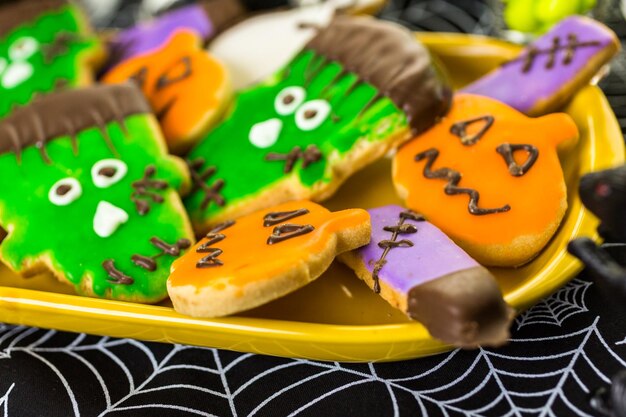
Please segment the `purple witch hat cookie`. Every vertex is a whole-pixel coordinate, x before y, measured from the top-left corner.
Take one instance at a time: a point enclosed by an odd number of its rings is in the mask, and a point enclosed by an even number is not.
[[[468,255],[437,228],[412,211],[393,205],[369,210],[372,226],[372,238],[370,244],[357,250],[340,255],[339,259],[355,271],[358,276],[393,306],[403,311],[410,317],[423,323],[433,336],[445,342],[464,347],[474,347],[478,345],[501,345],[507,341],[512,310],[503,300],[501,292],[492,274]]]
[[[577,91],[589,82],[602,66],[606,64],[620,50],[620,44],[615,34],[604,25],[589,18],[574,16],[564,20],[543,36],[524,49],[516,59],[506,62],[499,68],[486,75],[461,91],[494,98],[530,116],[539,116],[561,109]]]

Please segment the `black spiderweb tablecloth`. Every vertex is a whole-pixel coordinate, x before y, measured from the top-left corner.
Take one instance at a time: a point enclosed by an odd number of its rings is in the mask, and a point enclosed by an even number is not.
[[[589,404],[590,393],[607,382],[616,371],[626,368],[626,311],[611,305],[602,299],[591,282],[582,275],[519,317],[513,325],[513,337],[509,345],[498,350],[455,351],[427,358],[394,363],[374,364],[327,363],[270,357],[195,347],[143,342],[4,325],[0,325],[0,416],[187,416],[489,416],[589,416],[600,415]],[[493,34],[500,30],[498,14],[483,1],[433,0],[391,5],[384,12],[385,17],[406,22],[415,28]],[[626,64],[623,55],[613,65],[613,72],[601,85],[609,98],[622,127],[626,129]],[[125,26],[141,11],[142,3],[138,1],[123,2],[109,1],[111,9],[125,7],[126,13],[99,11],[103,23]],[[626,24],[616,15],[610,25],[624,38],[626,34]]]

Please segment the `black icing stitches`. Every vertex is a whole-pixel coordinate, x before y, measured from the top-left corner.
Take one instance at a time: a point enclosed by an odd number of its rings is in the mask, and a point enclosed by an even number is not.
[[[387,262],[386,258],[390,250],[399,247],[411,247],[414,245],[412,241],[408,239],[397,240],[400,235],[408,235],[417,233],[418,231],[417,227],[413,224],[405,223],[406,220],[412,220],[418,222],[425,220],[422,215],[416,213],[410,210],[407,210],[400,213],[398,223],[392,226],[386,226],[382,229],[392,233],[391,239],[380,241],[377,245],[384,250],[379,259],[374,265],[372,276],[374,283],[374,290],[376,293],[380,293],[379,273]]]
[[[461,179],[461,175],[458,171],[448,168],[441,168],[432,172],[432,166],[439,155],[439,150],[432,148],[420,153],[415,156],[415,161],[419,162],[425,159],[427,160],[422,174],[429,179],[440,179],[449,180],[443,191],[448,195],[467,194],[470,198],[468,205],[468,211],[473,215],[483,215],[507,212],[511,209],[510,205],[505,205],[499,208],[487,209],[478,207],[480,195],[478,191],[473,189],[457,187]]]
[[[267,240],[267,244],[271,245],[312,232],[316,229],[311,225],[284,224],[274,228],[271,236]]]

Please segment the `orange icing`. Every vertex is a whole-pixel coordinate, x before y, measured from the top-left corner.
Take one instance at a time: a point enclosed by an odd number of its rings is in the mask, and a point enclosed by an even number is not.
[[[578,130],[571,118],[565,114],[554,114],[534,119],[530,118],[500,102],[484,97],[466,94],[460,94],[455,97],[450,113],[439,124],[401,148],[395,156],[393,170],[394,185],[407,192],[406,203],[408,207],[421,213],[457,242],[469,242],[476,244],[506,245],[519,237],[542,233],[563,216],[563,202],[566,197],[566,187],[556,148],[561,144],[577,140]],[[447,195],[444,191],[448,179],[428,179],[423,174],[427,159],[415,161],[416,155],[432,148],[439,149],[439,156],[430,169],[435,171],[444,167],[454,169],[463,176],[457,187],[474,189],[480,193],[478,208],[499,208],[508,204],[512,208],[507,212],[472,216],[467,209],[470,198],[467,194]],[[533,145],[539,150],[538,159],[525,175],[517,177],[510,174],[504,157],[495,150],[504,143]],[[458,136],[451,133],[451,125],[486,115],[494,116],[494,123],[474,145],[464,146]],[[522,165],[529,155],[525,150],[514,152],[514,160]],[[485,124],[476,123],[467,127],[468,135],[475,134]]]
[[[270,280],[275,276],[282,274],[300,263],[309,262],[311,256],[323,253],[331,241],[339,233],[369,224],[369,213],[360,209],[351,209],[333,213],[319,205],[308,201],[298,201],[287,203],[246,216],[237,220],[235,224],[217,233],[225,235],[224,239],[212,245],[211,248],[220,248],[223,252],[218,258],[224,265],[197,269],[197,263],[208,254],[196,252],[202,244],[207,242],[207,238],[201,239],[196,246],[174,262],[169,280],[171,286],[191,285],[199,289],[209,287],[216,291],[234,286],[241,288],[248,284],[265,280]],[[282,224],[311,225],[315,228],[312,232],[269,245],[267,241],[274,229]],[[309,213],[282,222],[272,226],[264,227],[264,218],[268,213],[292,211],[305,208]]]
[[[102,81],[106,83],[118,83],[133,79],[138,83],[158,118],[168,145],[174,149],[191,136],[196,137],[202,134],[202,129],[206,128],[223,104],[229,83],[227,71],[222,64],[201,48],[202,40],[195,32],[181,30],[174,33],[162,47],[152,52],[130,59],[115,67],[105,75]],[[163,79],[170,80],[167,85],[159,87]]]

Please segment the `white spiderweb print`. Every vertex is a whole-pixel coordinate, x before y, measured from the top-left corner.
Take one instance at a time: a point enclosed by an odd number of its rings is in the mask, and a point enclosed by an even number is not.
[[[20,404],[32,395],[32,388],[44,382],[54,394],[56,415],[44,403],[40,416],[94,416],[111,417],[152,415],[243,416],[277,416],[360,415],[367,410],[366,405],[354,414],[358,404],[370,401],[385,405],[388,415],[398,417],[419,415],[438,416],[533,416],[548,417],[560,415],[591,416],[595,412],[588,406],[587,395],[608,381],[616,370],[626,367],[623,347],[608,344],[598,328],[600,318],[585,314],[584,319],[568,322],[567,330],[553,326],[554,333],[551,337],[515,338],[505,349],[468,351],[456,350],[449,353],[408,362],[384,364],[360,364],[330,363],[267,357],[196,347],[139,342],[133,340],[70,334],[24,327],[0,326],[0,416],[20,416]],[[570,295],[557,295],[555,299],[568,300],[575,288],[587,288],[582,281],[560,290]],[[27,369],[32,375],[23,375]]]
[[[539,302],[530,309],[520,315],[516,320],[517,328],[519,329],[525,326],[533,324],[544,324],[561,326],[563,322],[572,316],[580,313],[584,313],[588,311],[585,301],[585,296],[587,291],[593,283],[577,278],[568,283],[565,287],[551,296]]]

